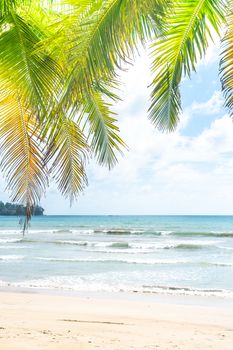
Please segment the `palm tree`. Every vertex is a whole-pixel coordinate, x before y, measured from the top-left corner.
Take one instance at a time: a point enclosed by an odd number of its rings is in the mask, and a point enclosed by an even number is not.
[[[146,18],[149,1],[144,1],[144,7],[138,0],[132,7],[132,2],[108,1],[69,1],[65,4],[61,1],[0,0],[1,31],[0,40],[0,76],[1,82],[0,115],[1,165],[13,200],[27,206],[26,219],[30,219],[32,208],[38,203],[48,184],[50,175],[54,178],[61,193],[73,201],[87,183],[85,164],[89,156],[94,154],[100,164],[112,168],[117,160],[116,152],[121,152],[125,145],[119,136],[119,130],[116,124],[116,118],[112,110],[112,102],[119,100],[114,91],[117,85],[117,70],[122,59],[126,60],[136,45],[138,40],[143,40],[149,30]],[[130,26],[125,26],[127,11],[133,11]]]
[[[2,167],[13,200],[27,206],[27,218],[30,218],[32,207],[39,203],[41,196],[45,192],[50,176],[54,178],[62,194],[72,202],[87,184],[85,165],[91,155],[94,155],[100,164],[112,168],[117,161],[117,153],[121,153],[125,145],[119,134],[117,123],[117,117],[113,111],[113,104],[118,102],[119,70],[124,69],[127,63],[132,63],[141,45],[149,42],[151,47],[152,66],[151,101],[149,117],[154,125],[163,130],[173,131],[179,120],[181,109],[181,99],[179,89],[182,77],[191,75],[199,59],[205,55],[208,46],[217,33],[220,38],[223,28],[227,26],[227,32],[223,39],[223,49],[220,69],[223,89],[226,97],[226,104],[231,110],[233,103],[232,95],[233,35],[233,3],[222,0],[110,0],[33,0],[0,0],[1,33],[0,38],[0,72],[1,86],[0,109],[0,135]]]

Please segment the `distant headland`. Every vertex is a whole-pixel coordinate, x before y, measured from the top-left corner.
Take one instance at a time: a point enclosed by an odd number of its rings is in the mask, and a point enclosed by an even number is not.
[[[4,204],[1,200],[0,202],[0,216],[24,216],[26,208],[22,205],[17,204],[9,203],[8,202]],[[35,206],[33,210],[33,215],[36,216],[42,216],[44,211],[44,209],[43,208],[39,206]]]

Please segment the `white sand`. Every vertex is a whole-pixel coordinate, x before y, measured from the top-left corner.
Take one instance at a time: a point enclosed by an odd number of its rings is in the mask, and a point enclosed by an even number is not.
[[[150,300],[141,300],[103,299],[90,297],[64,296],[22,293],[11,293],[1,292],[0,297],[0,350],[35,350],[39,349],[48,350],[89,350],[94,349],[105,350],[152,349],[203,350],[213,349],[218,350],[233,350],[233,312],[232,307],[226,308],[220,307],[158,303]]]

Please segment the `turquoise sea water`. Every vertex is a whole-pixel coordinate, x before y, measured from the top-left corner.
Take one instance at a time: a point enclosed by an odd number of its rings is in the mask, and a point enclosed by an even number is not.
[[[141,292],[183,294],[216,295],[233,297],[233,216],[45,216],[33,218],[29,232],[23,237],[18,224],[19,219],[15,217],[0,217],[0,286],[4,286],[28,288],[43,288],[80,291],[114,291]]]

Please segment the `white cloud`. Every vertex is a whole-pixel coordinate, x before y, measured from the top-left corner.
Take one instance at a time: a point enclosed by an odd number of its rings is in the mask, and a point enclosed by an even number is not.
[[[199,103],[194,101],[189,109],[193,114],[193,112],[200,113],[210,115],[219,113],[220,112],[222,107],[223,107],[224,101],[221,91],[215,91],[210,99],[205,102]]]
[[[180,130],[186,127],[191,118],[195,115],[194,114],[202,116],[206,115],[208,116],[212,115],[216,115],[220,113],[223,107],[224,103],[224,99],[221,91],[216,90],[213,94],[208,100],[204,102],[200,102],[194,101],[191,105],[184,109],[182,113],[180,118],[180,122],[178,126],[179,131]]]

